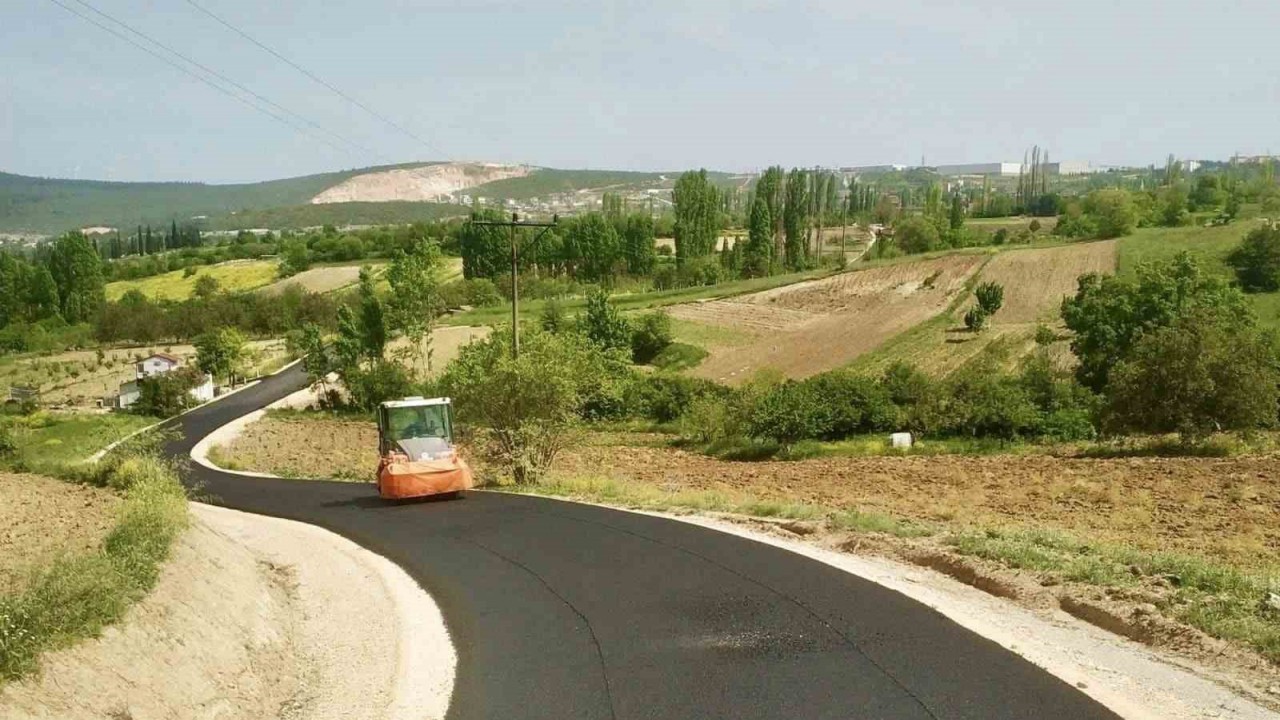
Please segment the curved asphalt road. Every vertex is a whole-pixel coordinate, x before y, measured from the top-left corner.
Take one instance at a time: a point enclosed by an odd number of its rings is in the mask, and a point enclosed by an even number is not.
[[[433,596],[445,616],[459,659],[450,719],[750,718],[964,718],[1089,719],[1116,717],[1067,684],[906,597],[823,564],[768,545],[674,521],[553,500],[480,492],[459,500],[392,505],[379,500],[370,484],[242,478],[193,464],[192,476],[215,501],[237,509],[309,522],[330,529],[398,563]],[[302,387],[306,380],[297,366],[178,420],[185,436],[168,450],[184,457],[196,441],[221,425]]]

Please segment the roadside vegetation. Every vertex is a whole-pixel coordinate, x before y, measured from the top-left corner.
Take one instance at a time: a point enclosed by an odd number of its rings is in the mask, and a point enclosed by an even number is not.
[[[0,470],[37,470],[69,481],[104,488],[121,496],[117,518],[96,549],[82,554],[59,555],[26,568],[26,580],[17,591],[0,591],[0,683],[15,680],[38,670],[40,655],[97,635],[107,626],[120,620],[128,608],[154,586],[173,541],[187,524],[186,493],[173,467],[158,457],[158,446],[165,438],[158,434],[124,444],[95,465],[85,465],[75,451],[93,449],[124,430],[114,418],[102,418],[99,424],[82,421],[50,425],[31,432],[14,432],[7,422],[0,431],[0,463]],[[56,461],[46,441],[59,433],[39,431],[56,427],[79,438],[77,444],[59,443]],[[8,550],[21,555],[25,549],[15,547]],[[23,475],[11,480],[21,484]]]

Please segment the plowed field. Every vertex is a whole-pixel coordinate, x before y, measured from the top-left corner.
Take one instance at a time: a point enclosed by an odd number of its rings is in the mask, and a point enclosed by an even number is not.
[[[844,365],[893,336],[943,312],[987,258],[979,255],[959,255],[851,272],[734,298],[675,306],[669,310],[675,318],[711,324],[765,330],[749,343],[727,348],[710,348],[711,354],[693,373],[730,384],[745,381],[762,368],[773,367],[790,377],[804,377]]]
[[[1117,246],[1114,240],[1040,249],[1014,250],[999,253],[982,269],[981,280],[999,283],[1005,287],[1003,307],[992,319],[995,324],[1033,323],[1048,318],[1055,318],[1062,299],[1076,292],[1078,276],[1089,273],[1114,273],[1116,268]]]

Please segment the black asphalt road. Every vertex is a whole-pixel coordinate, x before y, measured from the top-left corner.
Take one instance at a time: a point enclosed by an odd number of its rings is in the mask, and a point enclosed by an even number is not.
[[[330,529],[398,563],[433,596],[445,616],[459,659],[450,719],[673,718],[784,719],[852,718],[1087,719],[1116,717],[1066,683],[906,597],[818,562],[767,545],[675,521],[534,497],[475,492],[460,500],[389,504],[378,499],[372,485],[237,477],[193,464],[192,475],[217,502],[242,510],[305,521]],[[222,424],[300,388],[305,380],[296,367],[179,419],[186,438],[171,445],[171,452],[185,456],[196,441]]]

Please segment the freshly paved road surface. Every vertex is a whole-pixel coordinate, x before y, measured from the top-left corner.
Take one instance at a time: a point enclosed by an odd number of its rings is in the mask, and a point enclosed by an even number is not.
[[[1067,684],[924,606],[870,582],[781,549],[680,522],[547,499],[478,492],[459,500],[388,504],[378,499],[372,485],[238,477],[193,465],[193,476],[215,500],[233,508],[309,522],[330,529],[398,563],[434,596],[446,619],[459,659],[450,719],[699,718],[804,720],[826,718],[1094,719],[1116,717]],[[169,450],[184,457],[197,440],[223,424],[302,387],[303,373],[296,367],[180,419],[185,436]]]

